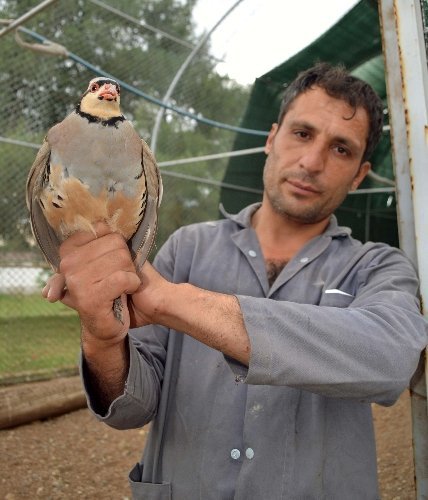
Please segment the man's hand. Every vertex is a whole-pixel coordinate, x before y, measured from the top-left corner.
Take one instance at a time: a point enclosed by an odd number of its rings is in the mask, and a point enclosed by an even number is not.
[[[128,303],[131,327],[135,327],[144,326],[150,324],[163,324],[162,319],[162,312],[166,304],[177,291],[177,285],[169,282],[160,275],[147,260],[143,266],[139,268],[138,273],[141,282],[138,288],[128,299]]]
[[[82,341],[107,346],[123,340],[129,330],[129,316],[126,295],[135,292],[140,285],[140,280],[136,273],[129,251],[124,240],[120,235],[111,233],[110,229],[104,224],[99,224],[95,227],[97,235],[87,232],[79,232],[72,235],[61,245],[60,252],[61,257],[60,272],[52,277],[43,291],[43,295],[50,301],[60,300],[66,305],[76,310],[79,314],[82,324],[83,337]],[[113,300],[120,296],[123,304],[123,324],[116,319],[113,313]]]

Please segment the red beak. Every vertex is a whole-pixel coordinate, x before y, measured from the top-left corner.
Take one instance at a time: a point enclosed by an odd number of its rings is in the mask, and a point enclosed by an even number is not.
[[[117,98],[118,93],[115,85],[108,84],[104,84],[99,94],[99,97],[101,97],[107,100],[113,100]]]

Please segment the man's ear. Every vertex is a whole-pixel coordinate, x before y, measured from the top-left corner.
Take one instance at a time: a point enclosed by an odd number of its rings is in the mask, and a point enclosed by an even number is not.
[[[264,150],[265,154],[269,154],[271,149],[273,140],[279,127],[280,126],[276,123],[273,123],[265,144]]]
[[[371,169],[371,163],[367,161],[363,163],[360,166],[359,170],[352,183],[350,191],[355,191]]]

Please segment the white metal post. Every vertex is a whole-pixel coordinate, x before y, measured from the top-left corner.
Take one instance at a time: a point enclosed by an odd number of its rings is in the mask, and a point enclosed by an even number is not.
[[[422,310],[428,317],[428,248],[427,203],[426,198],[428,191],[428,79],[427,60],[424,39],[420,0],[380,0],[379,4],[384,50],[391,130],[391,135],[396,184],[400,245],[418,269],[421,287]],[[422,360],[419,369],[412,380],[411,395],[414,455],[417,499],[428,499],[428,430],[426,361]]]

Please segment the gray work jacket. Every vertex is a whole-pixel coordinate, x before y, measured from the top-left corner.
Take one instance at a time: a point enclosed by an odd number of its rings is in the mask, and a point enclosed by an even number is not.
[[[380,243],[362,244],[352,238],[347,228],[339,227],[334,216],[324,233],[310,241],[286,266],[270,289],[263,258],[256,235],[250,225],[250,216],[257,207],[253,205],[224,220],[187,226],[174,233],[157,255],[155,265],[164,276],[174,282],[189,282],[201,288],[237,295],[251,344],[251,361],[247,368],[186,335],[155,325],[130,332],[130,369],[124,394],[114,401],[106,414],[97,418],[118,429],[138,427],[154,420],[142,462],[133,469],[129,477],[134,498],[186,500],[266,500],[287,499],[366,500],[378,498],[375,445],[370,403],[391,405],[406,387],[427,341],[427,326],[419,311],[417,278],[414,269],[400,251]]]

